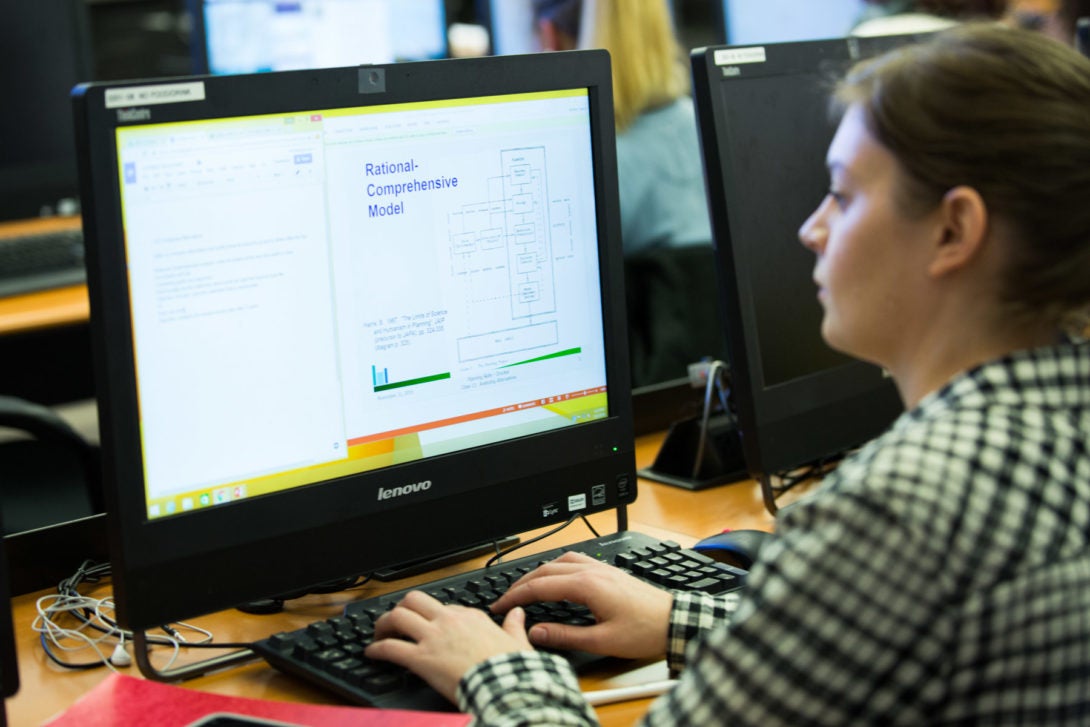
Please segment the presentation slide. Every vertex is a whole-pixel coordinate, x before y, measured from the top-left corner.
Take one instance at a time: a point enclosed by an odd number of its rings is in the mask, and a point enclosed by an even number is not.
[[[578,91],[134,127],[119,130],[119,157],[149,511],[152,516],[305,483],[331,471],[344,473],[391,463],[390,457],[414,458],[606,416],[594,190],[586,92]]]

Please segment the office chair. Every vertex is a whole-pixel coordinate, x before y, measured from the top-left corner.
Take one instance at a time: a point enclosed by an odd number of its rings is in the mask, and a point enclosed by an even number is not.
[[[0,519],[4,526],[4,546],[7,554],[13,593],[19,594],[53,585],[69,575],[86,559],[106,559],[104,504],[102,499],[98,449],[49,408],[16,397],[0,396],[0,427],[15,430],[24,435],[0,441]]]

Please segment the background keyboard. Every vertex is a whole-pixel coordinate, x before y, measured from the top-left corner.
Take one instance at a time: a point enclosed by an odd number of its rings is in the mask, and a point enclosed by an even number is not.
[[[4,297],[80,284],[86,281],[83,238],[82,231],[77,228],[32,233],[0,238],[0,297]]]
[[[742,587],[746,572],[721,563],[669,541],[662,541],[637,532],[625,531],[547,551],[349,604],[342,616],[311,623],[302,629],[276,634],[253,644],[253,649],[275,667],[325,688],[354,703],[379,707],[437,711],[454,709],[452,705],[416,676],[390,663],[367,660],[361,652],[373,637],[373,621],[392,607],[410,590],[422,590],[447,603],[459,603],[468,607],[487,608],[510,584],[539,565],[569,551],[577,551],[618,566],[647,581],[672,589],[722,593]],[[564,602],[533,604],[527,607],[527,625],[547,621],[589,626],[594,617],[581,605]],[[577,670],[606,658],[578,652],[562,652]]]

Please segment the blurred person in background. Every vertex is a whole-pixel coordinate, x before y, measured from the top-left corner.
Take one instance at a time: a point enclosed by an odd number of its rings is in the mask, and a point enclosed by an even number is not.
[[[568,50],[578,48],[604,48],[610,53],[616,130],[622,240],[626,256],[656,248],[710,243],[711,235],[702,165],[690,85],[687,58],[678,41],[667,0],[534,0],[534,17],[544,50]]]

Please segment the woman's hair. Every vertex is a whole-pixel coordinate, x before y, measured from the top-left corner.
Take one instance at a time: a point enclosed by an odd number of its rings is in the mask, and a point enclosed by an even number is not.
[[[580,47],[606,48],[611,56],[615,121],[618,131],[624,131],[641,113],[665,105],[689,92],[689,77],[685,57],[675,33],[667,0],[586,0],[588,6],[584,14],[580,40]]]
[[[871,134],[894,155],[907,175],[897,200],[909,214],[933,209],[951,187],[966,185],[980,193],[990,215],[1012,237],[1011,252],[1000,293],[1012,316],[1058,321],[1070,314],[1081,314],[1090,302],[1090,61],[1068,47],[1037,33],[989,23],[964,25],[856,65],[838,85],[834,99],[839,110],[858,104]]]
[[[685,56],[676,37],[667,0],[535,0],[534,7],[536,19],[547,19],[557,24],[559,29],[578,38],[578,46],[582,48],[605,48],[611,55],[615,125],[618,131],[624,131],[641,113],[667,104],[689,92],[689,77]]]

